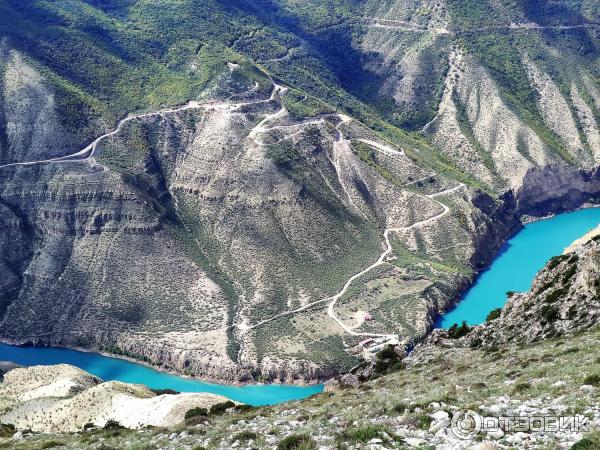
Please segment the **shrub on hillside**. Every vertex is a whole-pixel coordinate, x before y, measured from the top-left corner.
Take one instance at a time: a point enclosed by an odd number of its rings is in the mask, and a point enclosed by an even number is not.
[[[185,420],[187,420],[191,419],[195,417],[203,416],[207,416],[208,415],[208,411],[206,408],[196,407],[189,410],[185,413]]]
[[[490,322],[499,318],[501,314],[502,310],[501,308],[498,308],[493,310],[487,315],[486,320],[486,322]]]
[[[549,305],[544,305],[540,310],[540,317],[544,322],[549,323],[556,321],[559,317],[559,308],[551,304]]]
[[[107,421],[103,428],[106,430],[121,430],[126,429],[117,421],[112,419]]]
[[[452,339],[458,339],[468,334],[471,330],[471,328],[467,325],[466,321],[463,321],[461,325],[456,324],[456,323],[451,326],[448,330],[448,337]]]
[[[231,401],[227,401],[225,402],[220,403],[213,405],[210,409],[210,415],[220,415],[224,414],[226,410],[235,407],[235,403]]]
[[[306,434],[298,434],[296,435],[291,435],[282,440],[278,445],[277,450],[311,450],[316,449],[316,444],[310,436]]]
[[[9,438],[13,436],[15,434],[16,430],[14,425],[10,424],[4,424],[0,423],[0,438]]]
[[[405,367],[401,357],[397,354],[393,345],[388,345],[377,353],[376,358],[374,369],[375,374],[379,374],[386,373],[403,369]]]
[[[594,374],[587,376],[584,380],[584,384],[587,385],[597,386],[600,385],[600,375],[598,374]]]

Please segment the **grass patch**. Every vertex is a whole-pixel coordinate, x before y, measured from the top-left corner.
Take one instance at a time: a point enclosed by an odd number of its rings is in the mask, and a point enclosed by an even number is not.
[[[280,442],[277,447],[278,450],[313,450],[317,448],[316,444],[310,436],[306,434],[295,434],[287,437]]]

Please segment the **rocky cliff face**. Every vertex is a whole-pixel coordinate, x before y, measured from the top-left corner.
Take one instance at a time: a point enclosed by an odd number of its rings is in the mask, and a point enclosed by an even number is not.
[[[541,169],[533,169],[529,171],[523,180],[523,184],[516,193],[518,209],[523,214],[537,216],[574,209],[588,201],[597,199],[600,190],[598,169],[581,169],[561,165],[557,166],[550,165]]]

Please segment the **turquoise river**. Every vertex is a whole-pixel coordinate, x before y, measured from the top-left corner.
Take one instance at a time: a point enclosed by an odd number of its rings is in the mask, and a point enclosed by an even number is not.
[[[83,352],[61,348],[39,347],[22,347],[0,344],[0,361],[11,361],[25,366],[38,365],[71,364],[97,376],[106,381],[115,380],[130,383],[143,384],[154,389],[171,389],[181,392],[206,392],[221,395],[236,401],[256,406],[273,404],[305,398],[323,391],[323,385],[300,386],[294,385],[264,384],[245,385],[241,386],[207,383],[174,375],[153,369],[147,366],[120,359],[108,357],[94,353]]]
[[[440,319],[439,325],[445,327],[465,321],[470,324],[481,324],[491,310],[504,305],[507,291],[524,291],[528,289],[534,276],[551,257],[562,253],[565,247],[600,223],[600,207],[561,214],[552,218],[528,224],[505,244],[489,268],[478,276],[474,285],[457,305]],[[155,389],[171,389],[181,392],[207,392],[222,395],[231,399],[256,406],[279,403],[304,398],[323,391],[323,385],[302,386],[267,384],[237,386],[207,383],[177,376],[128,361],[96,354],[58,348],[36,347],[22,347],[0,344],[0,361],[12,361],[25,366],[59,364],[63,363],[75,365],[105,380],[116,380],[124,382],[144,384]]]
[[[474,284],[452,310],[443,315],[438,325],[443,328],[465,321],[471,325],[482,324],[491,310],[502,307],[507,299],[507,292],[523,292],[528,290],[536,274],[553,256],[560,255],[572,242],[581,237],[600,223],[600,208],[590,208],[562,214],[528,224],[504,245],[490,266],[478,276]]]

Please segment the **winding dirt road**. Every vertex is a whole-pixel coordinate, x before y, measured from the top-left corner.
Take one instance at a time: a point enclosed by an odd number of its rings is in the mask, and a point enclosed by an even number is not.
[[[27,162],[12,163],[0,165],[0,169],[8,167],[23,166],[28,166],[49,163],[59,163],[88,161],[93,158],[96,152],[98,144],[105,139],[109,138],[118,134],[122,129],[125,124],[132,121],[151,117],[164,116],[177,113],[188,110],[202,109],[206,110],[235,111],[243,107],[259,104],[266,103],[273,101],[288,89],[274,83],[271,96],[267,99],[245,102],[232,103],[226,102],[217,103],[213,102],[202,103],[195,101],[190,101],[186,105],[175,108],[170,108],[148,113],[135,114],[122,119],[114,130],[98,137],[90,144],[81,150],[65,156]],[[261,127],[269,120],[271,120],[280,112],[268,116],[251,131],[251,138],[260,131]]]
[[[457,186],[440,192],[423,196],[436,201],[443,208],[442,212],[434,216],[405,227],[388,228],[384,232],[385,249],[376,261],[366,268],[349,278],[339,292],[333,296],[312,302],[295,309],[283,312],[253,325],[236,326],[243,333],[265,325],[279,318],[300,313],[320,304],[328,302],[327,314],[345,333],[356,336],[397,338],[399,336],[392,334],[364,333],[356,332],[339,318],[335,311],[336,303],[347,291],[354,281],[376,268],[386,263],[389,256],[393,250],[390,238],[391,233],[403,232],[435,222],[449,213],[449,208],[444,204],[434,199],[437,197],[455,192],[464,187],[460,182]],[[334,145],[334,153],[339,155],[351,150],[351,139],[345,139],[341,126],[352,121],[349,116],[337,113],[338,123],[335,128],[336,134]],[[396,149],[386,144],[371,140],[359,138],[355,140],[371,146],[378,151],[387,155],[398,156],[406,158],[404,151]],[[252,138],[257,134],[283,128],[284,126],[265,127],[265,124],[274,119],[279,117],[285,113],[284,107],[279,111],[266,117],[251,133]],[[335,168],[338,175],[338,181],[348,197],[351,204],[360,214],[365,216],[353,201],[351,196],[343,181],[338,157],[331,162]],[[425,178],[436,175],[432,173]],[[262,142],[255,140],[256,143],[262,144]]]
[[[66,156],[27,162],[12,163],[0,165],[0,169],[9,167],[26,166],[49,163],[91,162],[95,155],[98,145],[105,139],[117,135],[128,122],[145,118],[173,114],[188,110],[199,109],[229,111],[233,112],[243,107],[270,102],[275,100],[285,94],[287,88],[273,82],[273,89],[270,97],[266,99],[247,102],[232,103],[228,102],[214,103],[210,102],[204,103],[192,101],[181,107],[165,109],[153,112],[131,115],[121,120],[113,131],[100,136],[84,148]],[[390,238],[391,233],[396,233],[406,231],[435,222],[449,212],[449,207],[436,200],[443,210],[440,214],[406,227],[387,228],[384,233],[385,250],[373,264],[349,278],[339,292],[333,296],[312,302],[296,309],[281,313],[253,325],[247,325],[237,324],[232,326],[237,328],[243,333],[266,324],[278,318],[302,312],[316,305],[328,302],[327,313],[346,333],[356,336],[381,337],[397,338],[392,334],[358,333],[345,324],[335,313],[335,306],[337,302],[347,291],[354,281],[376,268],[384,264],[393,250]],[[332,161],[338,175],[338,180],[353,207],[364,217],[364,213],[356,206],[342,179],[339,156],[351,151],[351,139],[346,139],[340,127],[352,121],[349,116],[342,114],[330,114],[337,117],[339,123],[335,126],[336,136],[334,144],[336,157],[336,161]],[[290,128],[313,124],[324,123],[324,117],[289,125],[265,126],[270,122],[284,116],[288,113],[282,103],[280,109],[271,114],[267,114],[249,133],[248,138],[258,145],[268,145],[259,139],[259,135],[273,130]],[[373,140],[359,138],[355,140],[370,146],[376,150],[390,156],[398,156],[406,158],[405,153],[390,146]],[[462,183],[450,189],[425,196],[431,199],[454,192],[465,186]],[[304,130],[300,129],[294,135]],[[290,135],[282,139],[289,139]]]

